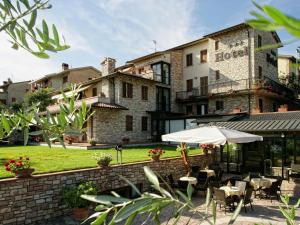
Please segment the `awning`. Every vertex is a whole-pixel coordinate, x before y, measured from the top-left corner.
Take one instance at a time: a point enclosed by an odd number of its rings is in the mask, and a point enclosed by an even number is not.
[[[260,120],[254,121],[241,121],[223,122],[219,122],[213,123],[213,125],[220,126],[241,131],[250,132],[277,132],[300,131],[300,119],[293,119],[289,120],[264,120],[258,121]]]
[[[93,85],[87,85],[89,86],[85,86],[75,90],[71,91],[65,92],[65,94],[67,97],[71,97],[74,92],[77,93],[79,93],[87,89]],[[63,95],[61,94],[56,95],[52,96],[52,98],[53,100],[58,99],[58,100],[63,99]]]

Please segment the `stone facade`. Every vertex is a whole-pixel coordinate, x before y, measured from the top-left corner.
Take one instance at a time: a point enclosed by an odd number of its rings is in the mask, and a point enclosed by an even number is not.
[[[2,93],[1,91],[0,94],[0,103],[10,106],[13,104],[19,104],[23,102],[25,94],[29,91],[30,91],[30,86],[29,81],[22,81],[24,82],[20,82],[10,83],[6,85],[5,84],[5,88]]]
[[[49,219],[70,213],[70,211],[62,201],[62,197],[61,193],[64,187],[72,186],[81,181],[93,181],[99,187],[101,192],[127,186],[129,185],[119,178],[119,174],[136,184],[141,184],[143,191],[149,190],[149,184],[143,172],[143,167],[148,166],[157,173],[164,176],[172,174],[176,180],[180,177],[186,174],[184,164],[181,158],[174,158],[172,159],[162,160],[158,162],[146,162],[136,163],[114,166],[104,169],[95,168],[64,172],[54,173],[50,174],[38,175],[28,179],[6,179],[0,180],[0,218],[1,224],[14,225],[28,224],[32,225],[36,224],[40,224]],[[191,165],[197,165],[204,169],[204,163],[210,163],[212,157],[203,155],[190,156]]]
[[[176,50],[178,51],[172,51],[171,54],[171,100],[171,111],[174,112],[178,112],[180,111],[179,106],[176,102],[176,92],[184,90],[183,89],[183,54],[181,50]]]

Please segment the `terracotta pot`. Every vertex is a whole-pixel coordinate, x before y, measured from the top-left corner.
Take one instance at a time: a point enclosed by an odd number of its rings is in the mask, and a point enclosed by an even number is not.
[[[84,220],[89,216],[89,212],[87,208],[73,208],[72,210],[74,219],[79,221],[83,221]]]
[[[16,178],[26,178],[31,177],[33,172],[34,172],[34,169],[28,168],[30,169],[25,169],[17,171],[15,173]]]
[[[152,161],[158,162],[160,159],[160,155],[152,155]]]

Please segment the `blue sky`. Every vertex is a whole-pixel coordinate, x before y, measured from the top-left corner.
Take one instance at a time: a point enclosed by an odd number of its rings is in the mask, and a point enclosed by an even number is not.
[[[239,23],[250,17],[249,13],[254,7],[251,0],[124,0],[52,0],[53,9],[39,13],[39,19],[46,18],[49,24],[55,23],[61,33],[65,36],[67,42],[72,48],[62,53],[52,54],[49,60],[38,59],[23,51],[15,51],[11,49],[4,35],[0,33],[0,40],[2,44],[0,50],[0,82],[10,77],[15,81],[34,79],[48,73],[60,71],[62,62],[68,63],[72,67],[78,67],[90,65],[100,69],[100,61],[106,56],[115,58],[118,65],[122,65],[128,60],[153,52],[154,48],[152,40],[157,40],[157,50],[163,50],[199,38],[204,35]],[[267,3],[277,7],[290,15],[298,16],[300,11],[300,0],[257,0],[258,3]],[[294,54],[299,42],[280,49],[281,54]],[[282,31],[278,31],[281,40],[291,40],[290,36]]]

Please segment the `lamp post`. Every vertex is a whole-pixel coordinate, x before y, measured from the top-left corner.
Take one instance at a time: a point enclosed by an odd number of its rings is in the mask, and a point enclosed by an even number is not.
[[[285,141],[285,134],[283,133],[281,134],[282,142],[281,152],[282,156],[282,177],[284,180],[284,157],[285,151],[284,147]]]

